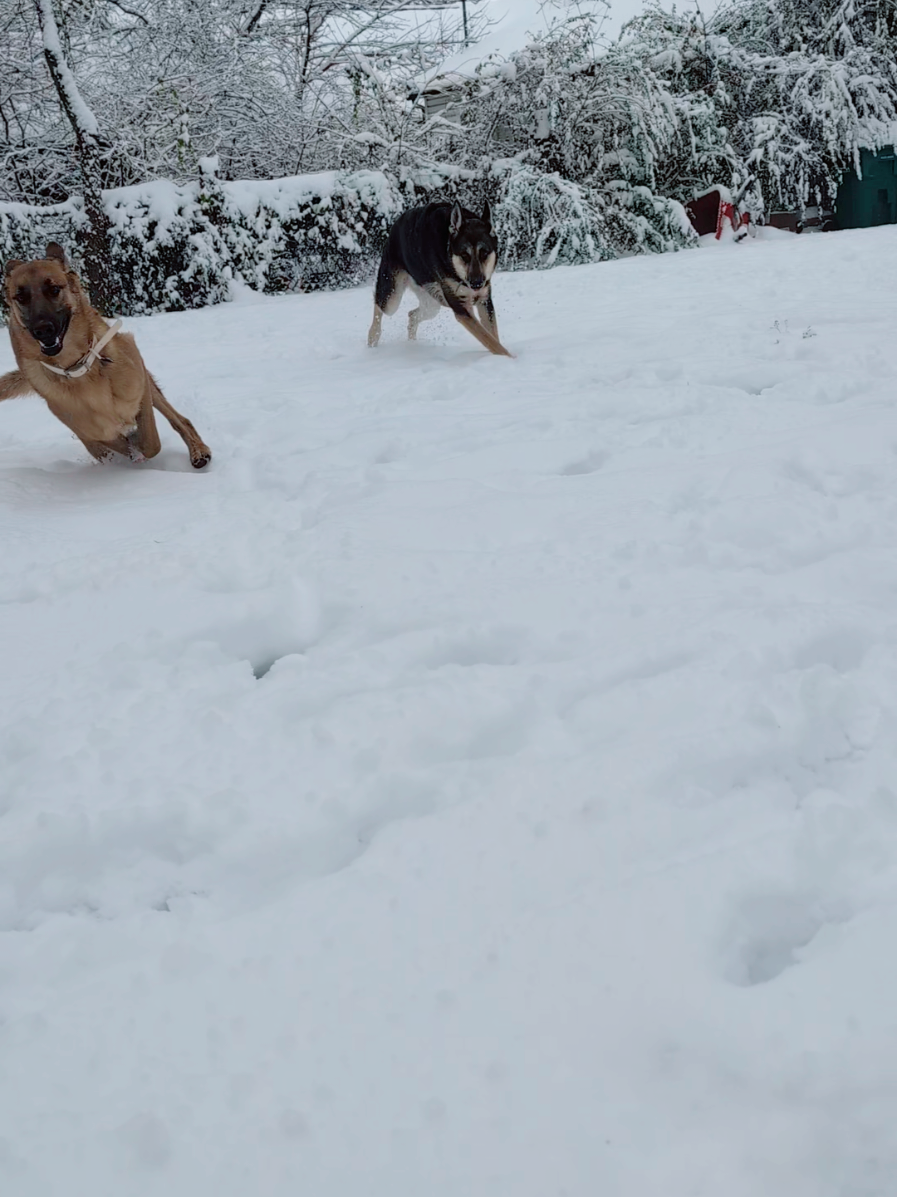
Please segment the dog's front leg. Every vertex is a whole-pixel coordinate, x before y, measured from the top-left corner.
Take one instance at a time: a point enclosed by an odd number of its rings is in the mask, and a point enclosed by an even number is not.
[[[493,354],[514,357],[511,353],[476,319],[470,311],[464,308],[453,308],[455,318],[485,347]]]
[[[26,395],[32,392],[31,386],[19,370],[15,370],[0,376],[0,401]]]
[[[155,457],[161,450],[161,441],[155,420],[151,385],[148,378],[142,397],[134,428],[125,434],[132,448],[131,459],[135,461],[142,461]]]
[[[478,303],[477,308],[482,324],[495,340],[499,342],[496,314],[490,293],[485,298]]]
[[[88,439],[79,436],[79,439],[87,451],[99,462],[108,462],[114,460],[113,453],[127,454],[128,446],[123,436],[118,442],[113,443],[101,442]]]
[[[139,430],[136,425],[113,440],[101,442],[80,438],[85,448],[99,461],[107,461],[112,460],[112,455],[117,453],[135,463],[141,463],[147,461],[147,456],[142,450]]]
[[[148,459],[142,449],[140,430],[136,424],[133,428],[128,430],[125,434],[125,440],[127,444],[127,455],[132,462],[139,463],[145,462]]]
[[[124,386],[119,382],[120,389],[113,392],[113,401],[120,420],[120,435],[105,442],[107,447],[124,456],[134,463],[142,463],[158,454],[161,448],[161,444],[155,423],[151,396],[146,378],[129,378]],[[142,383],[142,391],[137,389]]]

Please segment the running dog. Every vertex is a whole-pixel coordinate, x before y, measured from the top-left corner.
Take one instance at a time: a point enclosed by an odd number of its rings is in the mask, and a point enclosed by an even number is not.
[[[382,316],[395,314],[407,285],[419,298],[419,306],[410,312],[408,320],[408,338],[415,341],[419,324],[435,317],[442,306],[450,308],[457,320],[492,354],[514,356],[499,342],[496,318],[491,295],[491,279],[498,257],[498,246],[487,201],[480,217],[456,203],[430,203],[403,213],[391,228],[381,260],[376,284],[373,321],[368,334],[368,346],[375,347],[380,340]],[[479,313],[480,321],[475,318],[474,309]]]
[[[155,456],[162,449],[153,409],[160,411],[186,444],[192,465],[199,470],[211,461],[211,453],[190,422],[171,406],[146,368],[132,335],[119,332],[120,320],[111,327],[89,303],[75,272],[67,268],[63,247],[52,241],[47,247],[45,260],[9,261],[5,269],[5,292],[10,314],[9,333],[18,369],[0,377],[0,401],[35,392],[46,401],[51,412],[74,433],[95,459],[104,460],[112,450],[138,462]]]

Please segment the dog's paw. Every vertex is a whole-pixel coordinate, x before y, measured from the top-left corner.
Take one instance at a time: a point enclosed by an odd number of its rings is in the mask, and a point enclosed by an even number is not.
[[[199,453],[191,456],[191,464],[196,469],[201,469],[207,466],[211,460],[211,451],[207,450],[205,452]]]

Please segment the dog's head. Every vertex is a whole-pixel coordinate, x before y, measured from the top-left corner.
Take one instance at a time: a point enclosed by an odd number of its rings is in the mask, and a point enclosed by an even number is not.
[[[25,262],[15,259],[7,262],[5,269],[5,293],[12,315],[18,322],[39,344],[41,353],[49,358],[60,354],[73,315],[81,306],[82,295],[76,274],[66,267],[65,254],[60,244],[49,242],[44,259]]]
[[[451,210],[449,221],[449,255],[457,277],[475,292],[481,291],[489,284],[497,261],[498,245],[493,226],[489,204],[485,202],[482,216],[478,217],[465,213],[456,201]]]

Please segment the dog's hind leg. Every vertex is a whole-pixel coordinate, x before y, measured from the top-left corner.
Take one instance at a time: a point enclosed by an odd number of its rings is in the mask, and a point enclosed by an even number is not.
[[[367,335],[367,343],[369,347],[377,347],[381,336],[382,311],[375,303],[372,322]]]
[[[202,440],[191,422],[177,411],[166,399],[152,376],[147,372],[148,388],[152,406],[162,414],[185,442],[193,468],[200,469],[205,467],[211,459],[211,450]],[[158,435],[153,417],[152,427],[158,445]],[[140,416],[138,416],[138,428],[140,428]]]
[[[374,347],[380,342],[382,316],[394,314],[401,302],[409,276],[402,270],[394,271],[385,258],[381,262],[375,288],[375,301],[373,319],[368,334],[367,342],[369,347]]]
[[[416,340],[417,332],[420,323],[433,319],[439,314],[442,306],[435,297],[425,290],[413,287],[419,299],[419,306],[409,312],[408,321],[408,340]]]

